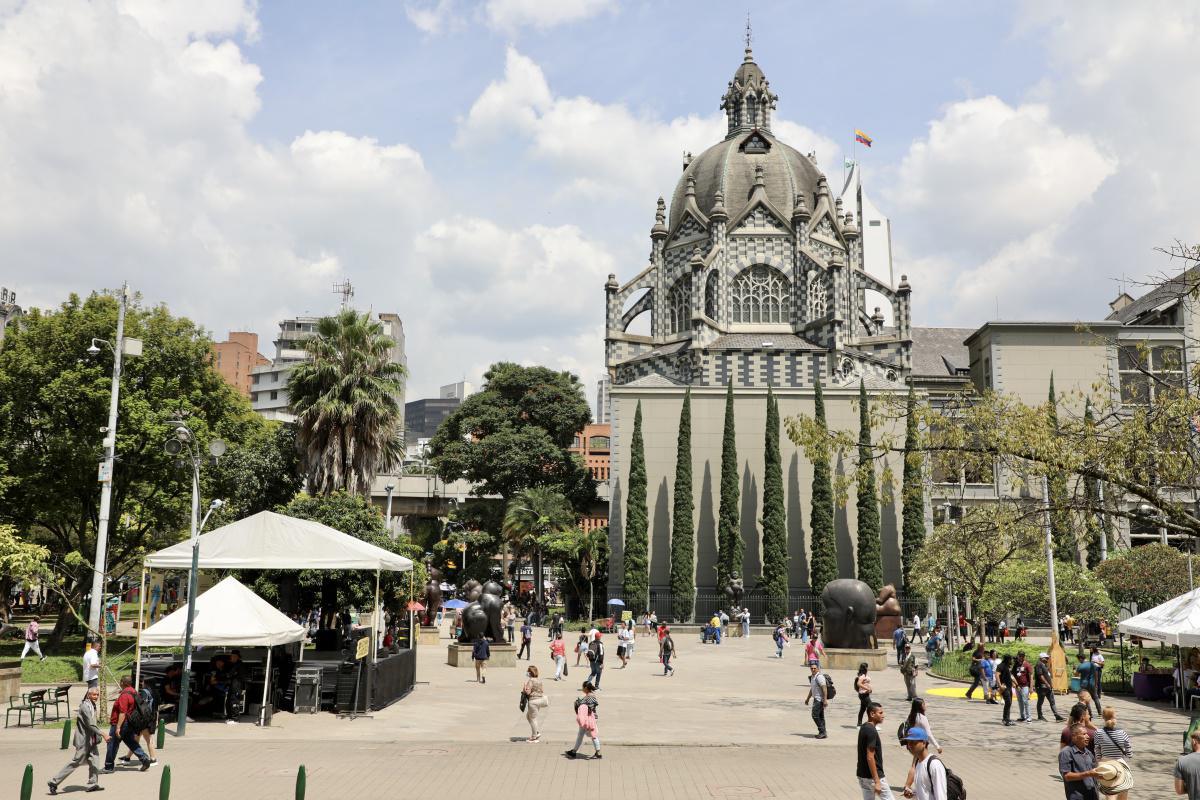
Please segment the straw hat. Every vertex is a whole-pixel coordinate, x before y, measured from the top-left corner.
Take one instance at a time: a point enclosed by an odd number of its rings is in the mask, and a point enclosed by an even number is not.
[[[1095,769],[1097,774],[1095,780],[1101,792],[1106,795],[1114,795],[1129,790],[1134,783],[1131,771],[1125,762],[1118,760],[1105,760],[1098,763]]]

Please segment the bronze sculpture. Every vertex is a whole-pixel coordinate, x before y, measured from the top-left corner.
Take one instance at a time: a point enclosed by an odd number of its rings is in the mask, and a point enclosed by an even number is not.
[[[429,578],[424,590],[424,601],[425,609],[421,616],[421,624],[425,626],[435,625],[436,615],[441,606],[443,599],[443,594],[440,586],[443,576],[440,570],[431,566],[428,559],[426,565]]]
[[[876,619],[876,595],[866,583],[853,579],[837,579],[826,584],[822,596],[823,615],[821,637],[825,645],[832,648],[864,649],[872,647],[872,640]]]
[[[459,638],[460,643],[470,643],[480,636],[488,638],[495,644],[505,644],[506,640],[501,621],[503,587],[496,580],[490,580],[481,586],[478,581],[471,579],[464,587],[468,605],[462,611],[462,632]]]
[[[876,621],[874,627],[874,633],[877,642],[881,641],[886,642],[891,639],[895,630],[903,625],[902,612],[896,594],[895,585],[887,584],[881,590],[876,600]]]

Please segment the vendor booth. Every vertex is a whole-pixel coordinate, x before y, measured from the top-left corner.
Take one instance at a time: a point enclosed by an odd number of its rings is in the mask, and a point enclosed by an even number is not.
[[[380,572],[412,572],[413,561],[316,522],[265,511],[198,536],[198,565],[200,569],[275,570],[371,570],[375,572],[375,600],[367,628],[358,633],[370,638],[365,647],[317,653],[312,665],[332,674],[334,683],[345,684],[348,664],[355,665],[354,692],[330,691],[331,704],[346,695],[356,710],[380,709],[406,694],[415,683],[415,652],[410,635],[402,639],[411,646],[381,653],[378,645],[382,623],[379,598]],[[144,561],[143,582],[146,569],[189,570],[192,562],[192,542],[184,541],[149,555]],[[147,629],[139,638],[138,670],[141,666],[140,647],[150,645],[146,635],[182,614],[180,632],[186,625],[186,607]],[[198,605],[193,624],[193,644],[202,645],[197,636],[203,618]],[[235,581],[235,585],[285,620],[285,616]],[[294,696],[294,679],[286,694]],[[182,646],[181,634],[172,646]],[[303,630],[288,620],[293,629]]]
[[[1189,681],[1187,686],[1174,686],[1175,682],[1171,676],[1134,674],[1135,695],[1146,698],[1161,697],[1165,687],[1169,692],[1173,686],[1176,703],[1185,704],[1188,693],[1195,693],[1194,678],[1179,660],[1179,648],[1200,646],[1200,589],[1196,589],[1119,623],[1119,630],[1125,634],[1159,641],[1176,646],[1178,670]]]
[[[197,598],[193,622],[192,643],[195,647],[225,648],[240,647],[266,647],[265,665],[262,671],[261,706],[257,721],[264,723],[270,711],[269,690],[273,683],[272,658],[276,646],[304,641],[307,631],[232,577],[228,577]],[[141,633],[139,645],[143,648],[179,648],[184,646],[187,622],[186,606],[170,614]]]

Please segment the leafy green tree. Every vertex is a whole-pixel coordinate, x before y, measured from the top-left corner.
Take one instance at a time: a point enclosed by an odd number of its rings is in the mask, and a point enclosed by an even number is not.
[[[811,588],[815,591],[822,591],[827,583],[838,578],[837,546],[834,523],[834,498],[832,485],[829,446],[827,440],[828,431],[821,380],[818,376],[815,386],[814,415],[816,426],[823,435],[815,445],[814,450],[810,455],[813,467],[811,498],[810,534],[811,552],[810,562]]]
[[[7,621],[9,617],[8,599],[14,586],[19,583],[48,582],[53,580],[49,564],[50,552],[47,548],[27,541],[17,535],[16,531],[12,526],[0,524],[0,598],[6,602],[0,603],[0,619]]]
[[[859,580],[869,585],[877,593],[883,587],[882,558],[881,550],[879,502],[871,436],[870,408],[865,388],[865,382],[860,380],[859,402],[860,422],[857,473],[857,571]]]
[[[1191,585],[1188,575],[1187,556],[1174,547],[1160,543],[1153,543],[1121,551],[1113,555],[1094,569],[1094,574],[1104,585],[1113,601],[1125,606],[1136,604],[1139,610],[1144,611],[1190,591]]]
[[[1088,568],[1093,569],[1101,563],[1103,553],[1106,548],[1103,540],[1109,538],[1107,522],[1100,491],[1100,481],[1094,478],[1087,477],[1082,478],[1084,493],[1084,504],[1080,512],[1083,517],[1084,547],[1086,554]],[[1084,426],[1094,431],[1095,421],[1089,397],[1085,399]]]
[[[1049,580],[1045,558],[1023,557],[1009,561],[998,569],[979,601],[978,608],[985,614],[1022,615],[1028,617],[1046,617],[1049,612]],[[1060,617],[1067,615],[1083,620],[1117,619],[1117,610],[1101,582],[1076,562],[1055,561],[1056,600]]]
[[[772,621],[781,621],[787,615],[788,581],[787,531],[780,445],[780,423],[778,403],[770,386],[768,387],[764,450],[763,515],[762,519],[763,543],[762,586],[767,595],[767,618]]]
[[[368,498],[340,491],[325,495],[300,494],[276,511],[288,516],[316,521],[373,545],[414,560],[414,574],[386,572],[380,574],[380,603],[394,612],[400,611],[413,594],[420,594],[426,581],[425,567],[419,562],[421,550],[405,537],[393,540],[388,534],[382,512]],[[289,612],[321,605],[323,617],[322,624],[326,628],[333,624],[333,616],[340,610],[353,607],[361,611],[370,611],[374,599],[375,575],[365,570],[306,570],[298,573],[265,569],[249,576],[257,593]]]
[[[577,377],[567,372],[500,362],[488,369],[482,390],[466,399],[439,428],[430,443],[430,459],[443,481],[464,479],[476,485],[472,492],[481,497],[498,494],[506,503],[523,489],[538,486],[556,487],[567,496],[576,510],[586,512],[596,500],[595,484],[582,462],[567,450],[576,436],[590,420],[591,411]]]
[[[741,575],[744,549],[740,529],[739,503],[740,499],[740,481],[736,446],[734,400],[732,381],[727,384],[726,406],[725,410],[720,481],[720,498],[718,516],[718,540],[717,585],[719,591],[729,584],[731,576],[735,574]]]
[[[296,441],[296,429],[294,425],[268,421],[248,433],[244,441],[231,444],[225,454],[207,469],[212,495],[224,499],[226,504],[212,514],[208,526],[210,530],[264,510],[270,510],[288,503],[303,489],[303,477]]]
[[[925,519],[925,491],[923,469],[923,454],[919,451],[920,435],[916,410],[917,403],[915,389],[910,388],[907,400],[902,493],[902,561],[903,591],[907,597],[914,592],[911,576],[913,562],[924,544],[926,534]]]
[[[320,319],[315,335],[303,342],[309,359],[296,365],[287,385],[298,428],[297,442],[304,459],[308,490],[325,495],[339,490],[369,496],[375,475],[398,467],[403,457],[401,397],[405,368],[391,361],[390,351],[396,344],[384,333],[383,324],[349,308],[334,316]]]
[[[609,551],[607,526],[602,526],[590,530],[574,527],[542,536],[542,547],[547,556],[561,561],[575,596],[582,599],[584,586],[587,590],[586,619],[594,619],[594,606],[595,592],[598,586],[603,590],[605,583],[599,580],[602,575],[606,577]]]
[[[640,400],[636,407],[630,452],[630,470],[627,488],[624,546],[624,575],[623,592],[627,602],[632,601],[642,608],[649,607],[647,475],[644,448],[641,405]]]
[[[94,293],[85,299],[73,295],[55,310],[31,310],[19,326],[9,327],[0,354],[0,450],[7,462],[6,486],[0,521],[12,524],[24,540],[49,548],[63,604],[78,608],[91,585],[101,489],[95,469],[102,456],[110,393],[111,351],[91,358],[85,353],[94,338],[114,341],[118,306],[116,296]],[[210,342],[203,330],[188,319],[173,317],[163,305],[145,309],[135,298],[127,311],[125,336],[144,340],[143,355],[125,360],[122,374],[107,560],[108,574],[114,578],[137,569],[139,554],[172,544],[187,532],[192,475],[162,449],[172,430],[167,421],[182,414],[203,446],[217,435],[236,447],[260,434],[265,425],[245,400],[211,368]],[[63,612],[45,645],[52,652],[76,619]],[[215,494],[206,468],[201,491],[207,498]]]
[[[695,586],[695,567],[694,560],[695,548],[691,434],[690,387],[685,392],[680,417],[677,446],[677,458],[673,500],[671,551],[671,587],[674,619],[678,622],[690,621],[694,610]]]
[[[534,571],[534,589],[536,602],[540,604],[544,595],[544,580],[542,538],[549,534],[575,528],[577,516],[568,499],[560,492],[550,487],[540,486],[522,490],[507,503],[503,524],[503,534],[516,553],[529,555],[532,559]]]
[[[944,597],[946,584],[951,583],[956,594],[969,598],[974,608],[978,608],[980,600],[994,582],[1001,567],[1016,557],[1037,558],[1041,534],[1037,522],[1024,514],[1021,505],[1004,502],[965,508],[960,522],[936,525],[913,562],[911,577],[915,590],[925,596]]]

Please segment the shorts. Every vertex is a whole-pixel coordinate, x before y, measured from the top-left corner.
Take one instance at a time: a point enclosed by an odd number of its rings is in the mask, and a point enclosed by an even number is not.
[[[626,653],[626,647],[623,645],[619,645],[617,648],[617,653],[618,657],[623,657]]]

